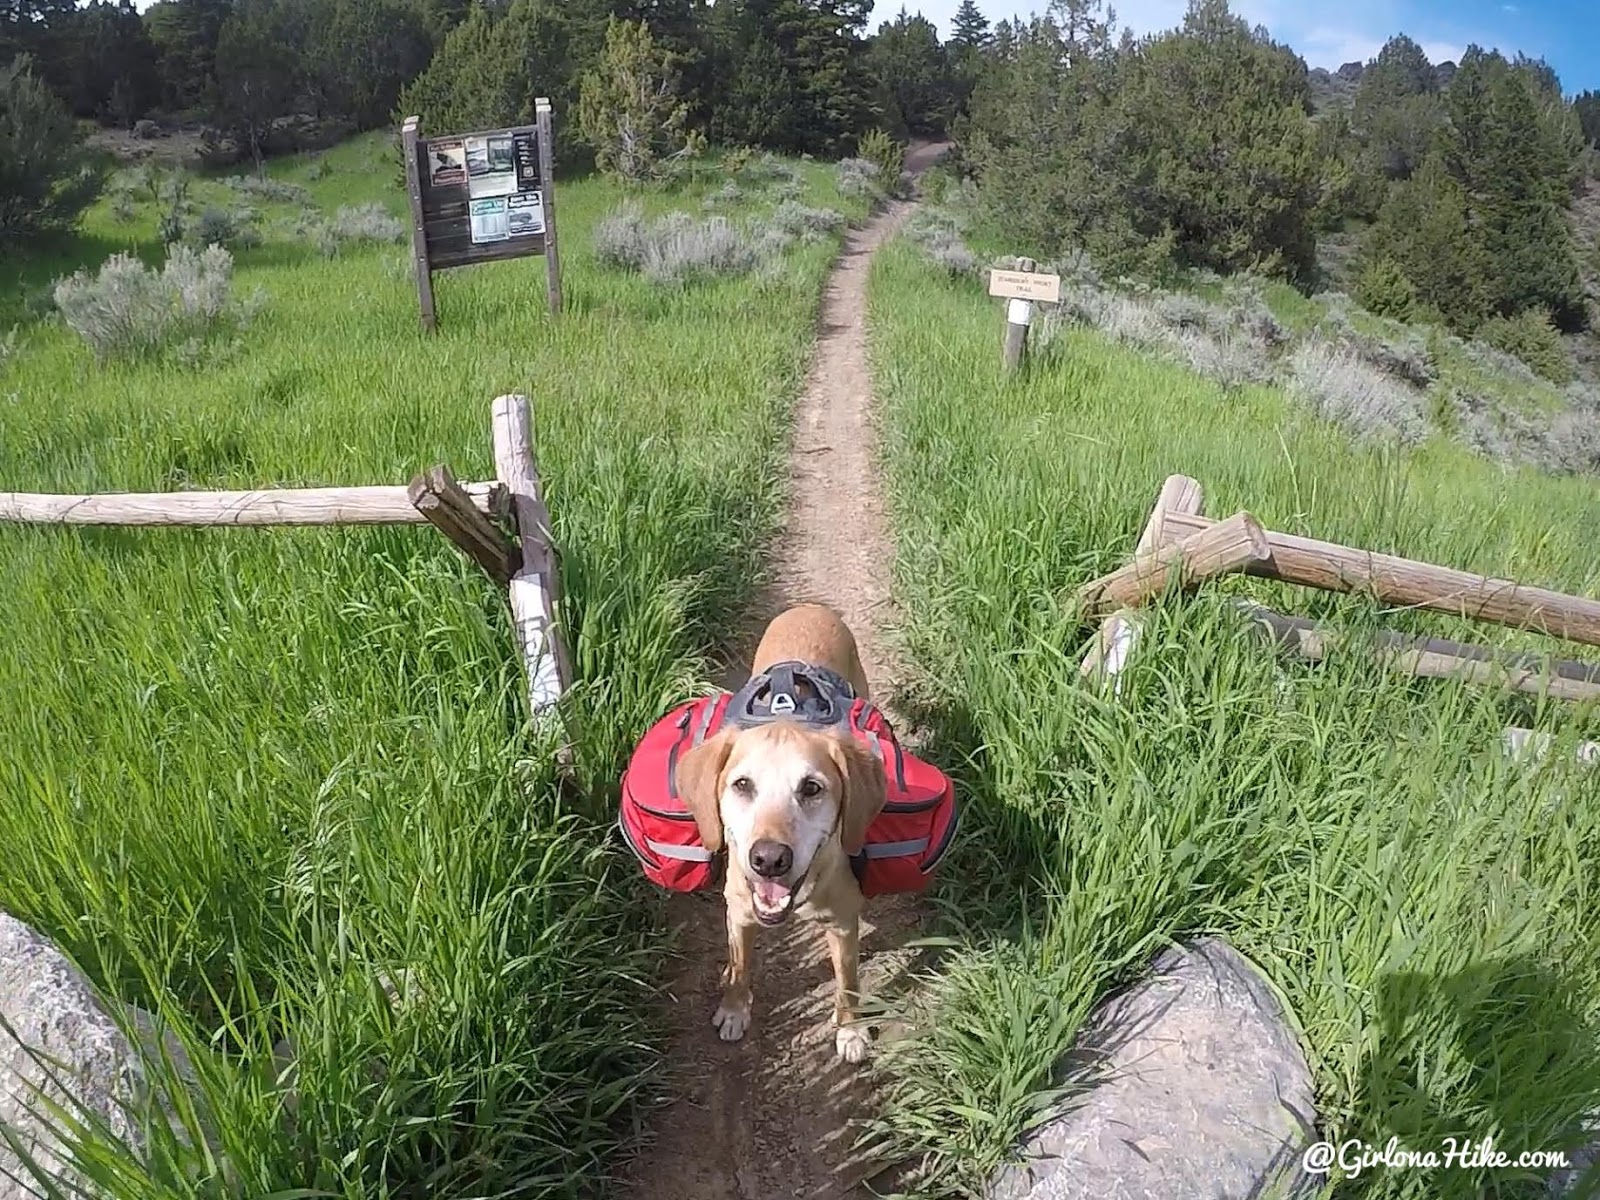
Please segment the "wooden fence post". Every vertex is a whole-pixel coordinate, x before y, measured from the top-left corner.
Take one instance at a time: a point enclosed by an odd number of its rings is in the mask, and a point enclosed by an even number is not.
[[[544,237],[544,255],[546,260],[548,312],[553,316],[561,312],[563,303],[557,230],[554,199],[552,109],[548,99],[541,97],[535,100],[535,114],[545,228]]]
[[[1162,593],[1174,578],[1183,589],[1269,558],[1270,551],[1265,532],[1253,515],[1243,510],[1188,537],[1139,555],[1118,570],[1084,584],[1076,594],[1085,611],[1096,616],[1108,615],[1123,606],[1135,607]]]
[[[550,537],[550,521],[540,488],[533,448],[533,422],[528,397],[514,394],[499,397],[493,402],[492,416],[494,451],[498,477],[507,487],[522,553],[520,566],[509,582],[509,593],[513,619],[528,675],[530,709],[536,720],[555,706],[571,679],[571,666],[556,615],[559,596],[556,560]]]
[[[1167,529],[1165,517],[1170,512],[1200,514],[1204,506],[1204,491],[1199,482],[1187,476],[1174,473],[1165,480],[1136,545],[1134,559],[1150,553],[1180,538]],[[1100,675],[1113,678],[1122,670],[1140,634],[1139,618],[1131,609],[1123,608],[1107,619],[1081,661],[1080,672],[1085,677]],[[1120,680],[1113,686],[1120,688]]]
[[[413,261],[422,326],[425,331],[432,332],[436,327],[435,303],[431,280],[431,266],[428,253],[423,209],[418,148],[419,117],[411,116],[404,121],[402,132],[407,188],[411,212]]]
[[[1007,372],[1019,371],[1026,357],[1026,344],[1034,310],[1033,301],[1026,299],[1012,298],[1007,300],[1006,311],[1007,317],[1003,342],[1003,365]],[[1036,268],[1036,262],[1030,258],[1019,258],[1017,270],[1031,274]]]

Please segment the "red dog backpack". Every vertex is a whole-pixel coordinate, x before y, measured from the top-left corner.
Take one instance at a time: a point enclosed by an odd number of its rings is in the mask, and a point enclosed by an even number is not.
[[[681,756],[729,723],[751,725],[782,717],[825,726],[843,725],[882,761],[887,781],[887,803],[869,827],[862,852],[851,861],[864,896],[925,890],[959,826],[952,782],[941,770],[902,749],[882,711],[854,694],[847,683],[826,669],[796,663],[779,665],[748,683],[738,694],[723,693],[682,703],[653,724],[637,745],[623,777],[618,827],[650,881],[670,890],[690,892],[714,885],[723,865],[702,843],[696,822],[677,792],[676,767]],[[809,685],[813,695],[805,698],[801,685]]]

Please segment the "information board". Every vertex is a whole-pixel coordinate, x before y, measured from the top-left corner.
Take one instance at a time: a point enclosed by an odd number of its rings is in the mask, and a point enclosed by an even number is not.
[[[418,117],[405,120],[403,138],[408,190],[410,194],[417,287],[423,327],[432,331],[436,323],[431,277],[434,271],[539,255],[545,258],[550,313],[559,313],[561,301],[552,173],[551,112],[547,99],[536,100],[534,125],[429,138],[420,137]]]

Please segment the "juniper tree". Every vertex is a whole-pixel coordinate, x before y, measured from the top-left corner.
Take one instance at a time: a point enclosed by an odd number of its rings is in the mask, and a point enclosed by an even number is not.
[[[682,146],[688,107],[677,96],[674,64],[670,56],[657,47],[645,23],[612,19],[608,22],[604,50],[596,67],[582,77],[578,112],[580,128],[595,151],[598,168],[631,184],[657,178],[667,157]]]

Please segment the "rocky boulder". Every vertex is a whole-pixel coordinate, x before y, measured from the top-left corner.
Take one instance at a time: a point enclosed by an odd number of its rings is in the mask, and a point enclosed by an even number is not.
[[[133,1142],[138,1136],[121,1104],[136,1097],[144,1075],[138,1054],[99,1002],[87,979],[50,941],[20,921],[0,911],[0,1085],[0,1127],[13,1128],[40,1166],[60,1179],[70,1169],[59,1144],[32,1113],[37,1111],[51,1119],[34,1088],[69,1110],[97,1113],[118,1136]],[[39,1192],[19,1181],[32,1178],[5,1139],[0,1137],[0,1200],[32,1200]]]
[[[1088,1021],[1069,1065],[1087,1087],[1059,1117],[1035,1130],[1021,1147],[1020,1160],[1003,1168],[992,1182],[989,1200],[1233,1200],[1264,1195],[1311,1196],[1323,1181],[1301,1169],[1301,1154],[1316,1141],[1313,1083],[1298,1040],[1287,1024],[1274,992],[1258,969],[1220,939],[1205,939],[1187,947],[1168,949],[1155,959],[1151,977],[1106,1001]]]

